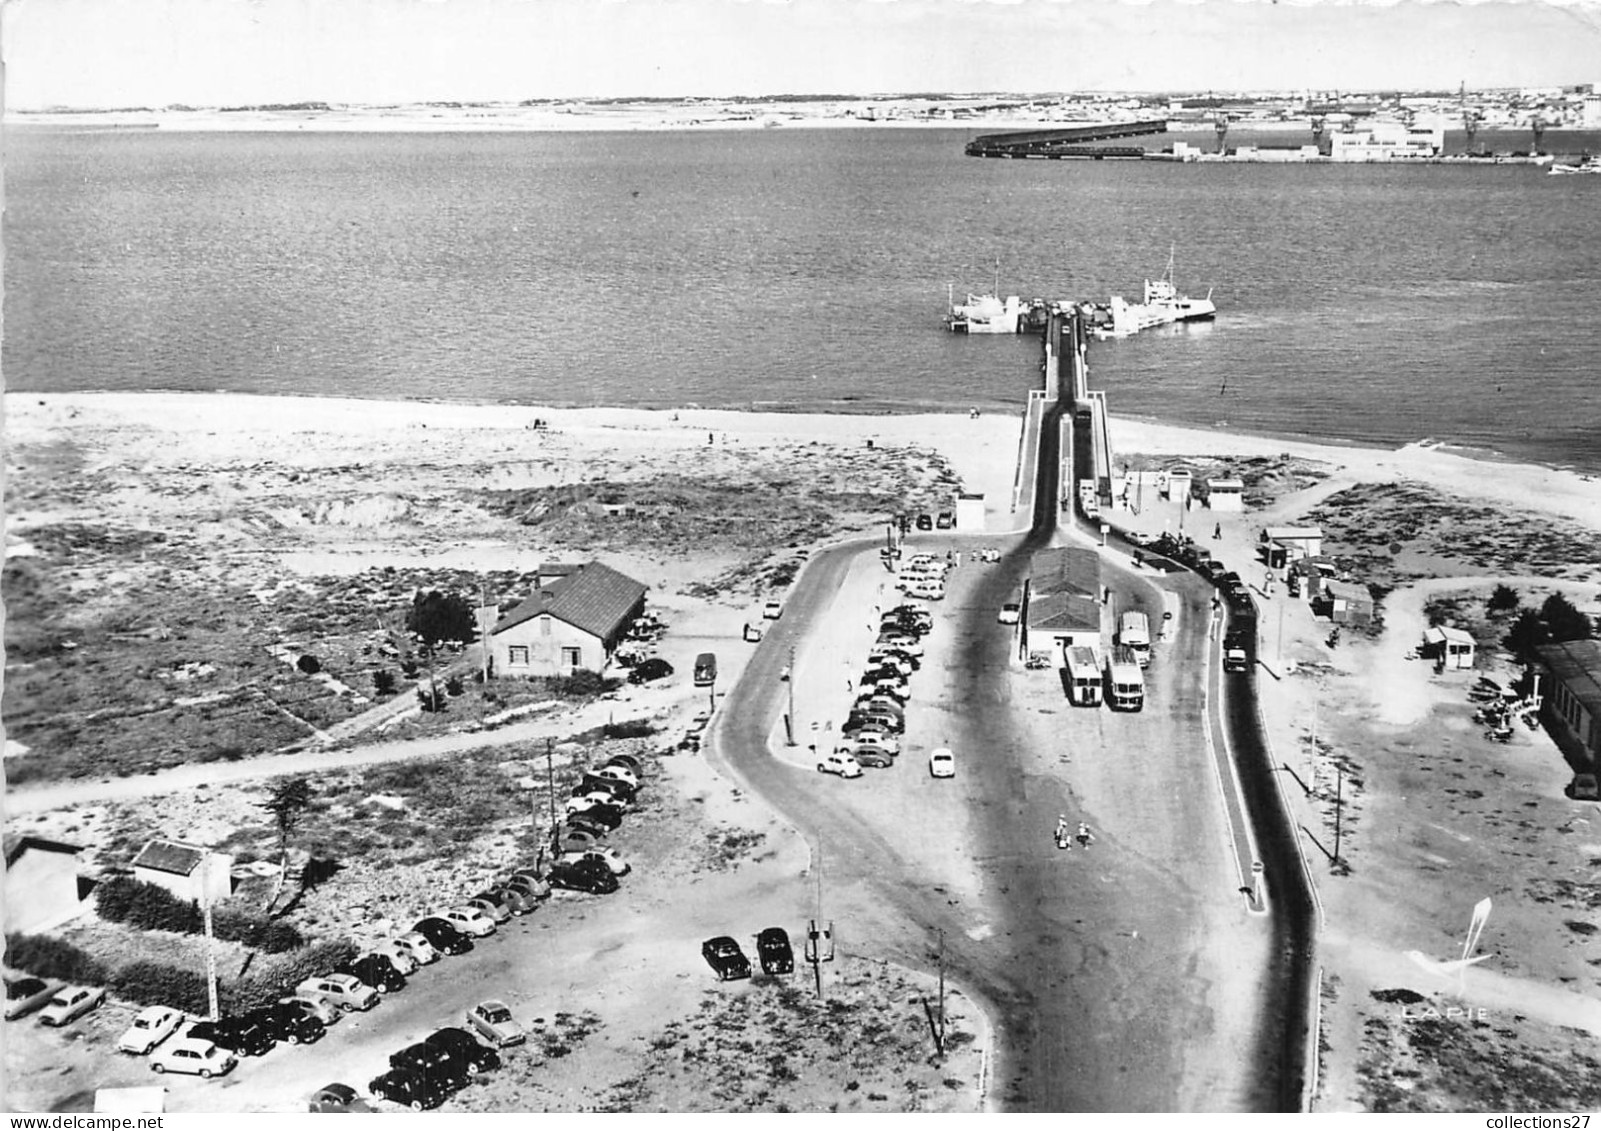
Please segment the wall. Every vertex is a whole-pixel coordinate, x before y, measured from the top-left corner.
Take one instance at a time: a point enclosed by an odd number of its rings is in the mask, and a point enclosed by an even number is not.
[[[609,659],[599,638],[544,613],[505,630],[493,637],[492,646],[494,674],[502,678],[527,678],[566,675],[575,667],[601,672]],[[510,648],[514,647],[528,648],[528,664],[512,664]],[[579,652],[577,665],[563,662],[563,648],[577,648]]]
[[[25,932],[55,923],[76,913],[79,907],[76,857],[65,853],[28,849],[19,856],[14,867],[7,870],[5,880],[5,929],[9,932]]]

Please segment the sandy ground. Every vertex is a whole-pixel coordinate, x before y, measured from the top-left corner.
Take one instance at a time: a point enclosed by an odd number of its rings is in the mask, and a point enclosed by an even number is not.
[[[1521,731],[1509,745],[1488,742],[1470,720],[1466,691],[1474,673],[1439,675],[1407,655],[1415,646],[1423,596],[1442,587],[1491,586],[1497,578],[1421,583],[1387,598],[1385,634],[1331,648],[1305,602],[1263,599],[1263,657],[1283,678],[1263,678],[1264,711],[1279,758],[1294,772],[1282,775],[1324,911],[1324,1058],[1318,1109],[1359,1110],[1381,1105],[1378,1032],[1416,1029],[1403,1007],[1372,995],[1406,987],[1431,1004],[1482,1007],[1507,1047],[1556,1047],[1601,1031],[1594,1007],[1601,811],[1561,796],[1569,771],[1543,733]],[[553,553],[503,517],[452,503],[477,486],[531,487],[601,476],[637,478],[735,462],[783,444],[922,446],[941,452],[966,489],[984,493],[989,533],[1020,528],[1027,517],[1011,508],[1019,416],[843,416],[534,408],[196,394],[11,396],[4,402],[8,473],[7,556],[30,554],[29,530],[71,521],[181,530],[207,548],[210,568],[250,576],[347,574],[376,563],[529,569]],[[1601,531],[1601,489],[1573,472],[1471,460],[1426,444],[1388,451],[1225,434],[1114,419],[1117,452],[1201,456],[1291,455],[1325,464],[1332,478],[1247,515],[1189,517],[1222,528],[1213,552],[1252,581],[1261,576],[1251,550],[1264,523],[1291,520],[1346,484],[1410,481],[1520,513],[1540,511]],[[669,608],[679,651],[691,656],[706,641],[734,641],[753,614],[749,599],[691,600],[681,590],[727,564],[710,554],[674,560],[616,552],[604,560],[652,584],[652,602]],[[1459,951],[1473,903],[1489,895],[1496,906],[1479,949],[1489,956],[1454,985],[1408,954],[1444,959]],[[1180,523],[1176,506],[1151,502],[1138,516],[1115,511],[1111,521],[1155,534]],[[1489,1100],[1461,1083],[1443,1110],[1471,1110]],[[110,488],[92,496],[70,490],[76,471],[91,470]],[[1340,870],[1330,868],[1337,779],[1342,801]],[[663,1019],[651,1012],[634,1026],[641,1038]],[[1570,586],[1581,608],[1596,586]],[[1482,666],[1507,674],[1492,650]]]

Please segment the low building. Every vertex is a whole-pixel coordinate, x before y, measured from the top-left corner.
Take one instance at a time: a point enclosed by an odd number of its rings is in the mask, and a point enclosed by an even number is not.
[[[171,840],[157,839],[147,843],[132,863],[133,875],[136,880],[164,888],[180,899],[197,903],[216,902],[228,897],[232,891],[231,871],[233,860],[232,855],[214,852],[205,847]]]
[[[1424,634],[1423,655],[1434,660],[1439,670],[1466,670],[1474,667],[1476,646],[1473,637],[1463,630],[1448,626],[1430,627]]]
[[[1207,480],[1207,505],[1210,510],[1224,512],[1243,512],[1245,484],[1240,479],[1224,478]]]
[[[1264,529],[1259,539],[1263,544],[1277,543],[1285,549],[1287,559],[1318,557],[1322,554],[1323,533],[1320,526],[1299,527],[1287,526],[1271,526]]]
[[[5,858],[4,906],[4,928],[7,933],[41,930],[70,919],[83,909],[82,886],[79,877],[79,847],[37,836],[7,833],[3,839]]]
[[[955,519],[957,529],[969,532],[982,532],[985,528],[985,498],[984,494],[964,493],[959,496],[956,503]]]
[[[1372,594],[1365,585],[1337,580],[1327,580],[1323,586],[1324,600],[1327,605],[1327,612],[1333,622],[1342,625],[1365,626],[1372,622],[1375,609]]]
[[[604,671],[630,623],[643,612],[648,587],[596,561],[580,566],[541,567],[534,592],[500,619],[489,635],[493,672],[501,677],[526,678],[566,675],[578,670]]]
[[[1158,478],[1159,495],[1175,501],[1185,502],[1189,499],[1192,486],[1192,474],[1188,469],[1178,468],[1160,474]]]
[[[1536,673],[1540,676],[1541,718],[1548,732],[1573,766],[1594,769],[1601,760],[1601,640],[1583,640],[1542,645],[1536,648]]]
[[[1101,649],[1103,605],[1098,552],[1080,547],[1063,547],[1038,551],[1032,557],[1028,607],[1024,621],[1026,649],[1029,654],[1053,654],[1056,662],[1061,663],[1064,649],[1079,646]]]
[[[1334,133],[1330,137],[1330,159],[1336,162],[1354,162],[1414,160],[1438,157],[1444,148],[1444,126],[1437,123],[1409,125],[1402,122],[1373,121],[1362,127]]]

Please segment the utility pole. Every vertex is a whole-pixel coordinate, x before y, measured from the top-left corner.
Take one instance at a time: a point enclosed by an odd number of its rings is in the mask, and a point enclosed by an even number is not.
[[[943,1058],[945,1050],[946,1019],[945,996],[944,931],[942,927],[939,931],[939,960],[938,965],[939,987],[938,1021],[936,1036],[936,1050],[938,1055]]]
[[[553,852],[556,846],[557,838],[557,826],[555,802],[556,795],[555,791],[553,769],[553,739],[547,736],[546,747],[547,777],[549,800],[549,813],[551,828],[550,840]]]
[[[1333,864],[1339,864],[1342,824],[1343,796],[1343,766],[1336,760],[1337,778],[1336,809],[1336,825]]]
[[[208,849],[202,865],[202,902],[209,1018],[212,1023],[220,1019],[217,971],[212,918],[212,875],[214,856]]]

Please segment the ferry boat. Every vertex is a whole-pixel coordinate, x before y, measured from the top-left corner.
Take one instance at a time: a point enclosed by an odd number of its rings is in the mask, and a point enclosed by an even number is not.
[[[1091,329],[1097,338],[1125,337],[1152,327],[1171,323],[1212,319],[1217,311],[1209,290],[1205,299],[1193,299],[1179,293],[1173,280],[1174,257],[1172,249],[1165,274],[1157,280],[1144,280],[1143,303],[1131,304],[1118,295],[1112,296],[1107,304],[1087,304]]]
[[[1577,165],[1552,164],[1547,175],[1601,174],[1601,156],[1591,155]]]
[[[948,295],[948,313],[945,318],[946,328],[955,333],[980,334],[1014,334],[1040,331],[1049,319],[1046,304],[1039,300],[1025,300],[1017,296],[1007,296],[1003,299],[996,294],[976,295],[969,293],[964,304],[955,304],[953,289]]]

